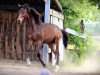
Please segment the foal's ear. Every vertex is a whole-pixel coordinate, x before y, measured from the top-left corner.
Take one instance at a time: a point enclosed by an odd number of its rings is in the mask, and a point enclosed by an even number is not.
[[[29,5],[28,4],[24,4],[25,7],[29,8]]]
[[[23,6],[29,11],[30,11],[30,8],[28,4],[24,4]]]
[[[18,7],[22,7],[22,5],[18,4]]]

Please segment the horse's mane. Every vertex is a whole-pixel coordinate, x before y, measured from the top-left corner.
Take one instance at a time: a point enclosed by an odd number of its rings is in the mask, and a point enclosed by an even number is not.
[[[35,22],[37,25],[41,25],[42,21],[40,17],[40,15],[34,8],[30,8],[30,13],[34,18]]]

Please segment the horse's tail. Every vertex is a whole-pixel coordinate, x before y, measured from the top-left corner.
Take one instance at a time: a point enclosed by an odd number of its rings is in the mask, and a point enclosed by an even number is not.
[[[63,43],[65,48],[67,48],[68,44],[68,36],[67,32],[66,32],[63,30],[61,30],[63,35]]]

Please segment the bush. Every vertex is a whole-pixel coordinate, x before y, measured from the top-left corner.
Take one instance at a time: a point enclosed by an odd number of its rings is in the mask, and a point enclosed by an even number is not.
[[[75,46],[76,46],[74,50],[70,50],[68,51],[67,49],[66,55],[68,59],[72,62],[76,63],[80,63],[84,61],[85,58],[89,52],[94,52],[96,50],[96,46],[94,42],[94,38],[91,36],[87,36],[87,38],[86,39],[82,39],[82,38],[76,36],[70,35],[70,37],[73,37],[74,41],[73,39]],[[74,38],[75,38],[75,39],[74,40]],[[76,39],[77,39],[77,40],[76,41]]]

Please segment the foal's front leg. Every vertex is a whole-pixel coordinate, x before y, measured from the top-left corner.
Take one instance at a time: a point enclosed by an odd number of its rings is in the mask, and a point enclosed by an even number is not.
[[[30,58],[29,59],[29,54],[30,50],[29,50],[32,45],[33,41],[32,43],[32,39],[31,41],[30,39],[26,45],[26,47],[27,53],[26,51],[27,56],[26,63],[27,61],[27,65],[31,65]]]
[[[44,67],[46,67],[46,63],[45,65],[42,59],[41,60],[40,50],[42,47],[42,43],[40,42],[39,41],[36,49],[37,55],[37,56],[40,61]]]

